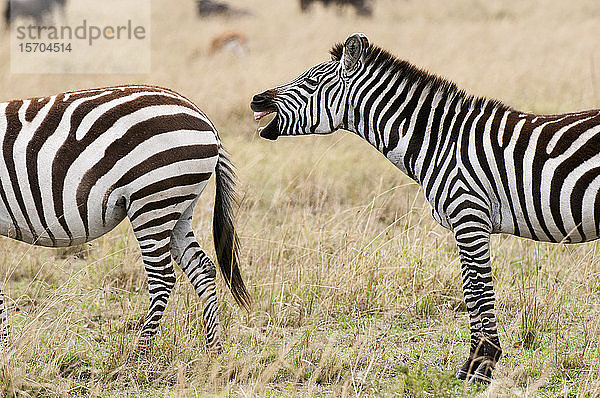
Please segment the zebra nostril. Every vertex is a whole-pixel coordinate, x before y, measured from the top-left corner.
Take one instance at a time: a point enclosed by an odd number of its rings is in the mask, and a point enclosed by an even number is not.
[[[272,106],[273,96],[272,91],[268,91],[255,95],[252,100],[251,105],[252,110],[257,111],[262,111]]]

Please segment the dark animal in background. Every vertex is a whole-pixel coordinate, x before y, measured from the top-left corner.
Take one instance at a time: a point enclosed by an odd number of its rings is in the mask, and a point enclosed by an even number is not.
[[[18,17],[27,18],[34,18],[36,25],[42,25],[47,18],[51,18],[55,19],[57,12],[60,13],[62,18],[64,18],[66,4],[67,0],[9,0],[6,4],[4,15],[5,25],[10,26]]]
[[[198,14],[200,17],[221,16],[232,17],[236,17],[252,15],[251,11],[247,9],[241,9],[232,7],[226,3],[212,0],[196,0],[196,5]]]
[[[373,12],[372,1],[366,0],[300,0],[300,7],[303,12],[307,12],[312,3],[316,2],[320,2],[326,7],[332,4],[339,6],[343,6],[347,5],[351,6],[355,8],[358,15],[371,17]]]

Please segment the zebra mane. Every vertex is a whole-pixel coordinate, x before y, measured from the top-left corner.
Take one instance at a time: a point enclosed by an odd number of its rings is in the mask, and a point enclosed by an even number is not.
[[[511,108],[498,100],[475,96],[466,92],[460,88],[452,81],[431,73],[414,65],[407,61],[398,58],[394,55],[386,50],[370,43],[365,50],[365,63],[368,65],[373,65],[378,68],[384,68],[396,73],[406,79],[416,82],[428,84],[435,91],[449,97],[457,97],[461,99],[461,104],[468,107],[478,108],[482,108],[489,105],[502,110],[510,110]],[[340,61],[343,53],[344,43],[335,43],[330,51],[333,61]]]

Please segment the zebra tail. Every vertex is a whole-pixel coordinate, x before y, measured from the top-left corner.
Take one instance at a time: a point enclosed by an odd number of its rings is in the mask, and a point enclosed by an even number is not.
[[[219,146],[219,158],[216,167],[216,191],[213,220],[213,237],[218,263],[222,274],[235,300],[242,308],[249,309],[250,305],[250,297],[242,278],[239,267],[239,241],[234,224],[233,206],[237,200],[235,190],[236,178],[232,162],[224,148]]]

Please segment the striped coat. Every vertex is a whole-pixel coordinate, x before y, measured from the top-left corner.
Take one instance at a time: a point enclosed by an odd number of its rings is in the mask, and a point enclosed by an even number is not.
[[[175,280],[171,258],[180,265],[205,303],[206,330],[209,347],[218,351],[221,347],[215,290],[215,267],[199,246],[191,227],[193,208],[213,171],[217,176],[217,196],[215,202],[214,238],[220,267],[238,302],[247,305],[248,297],[237,266],[237,239],[233,225],[234,175],[231,163],[210,120],[190,101],[173,91],[151,86],[120,86],[63,93],[52,96],[0,103],[0,234],[33,244],[55,247],[84,243],[105,234],[127,217],[139,242],[146,271],[151,302],[140,342],[145,350],[156,330]],[[8,333],[4,303],[0,300],[0,326],[4,336]]]
[[[600,109],[560,115],[536,115],[516,110],[497,101],[468,95],[453,83],[422,70],[369,43],[365,35],[355,34],[331,50],[332,59],[309,69],[291,82],[256,95],[251,104],[257,120],[272,112],[276,115],[259,133],[264,138],[275,139],[282,135],[327,134],[341,128],[354,132],[376,148],[401,170],[421,185],[435,220],[454,233],[460,255],[464,296],[470,317],[471,335],[470,355],[458,374],[458,378],[489,383],[495,365],[502,353],[497,331],[489,245],[490,234],[505,233],[550,242],[582,242],[600,238]]]

